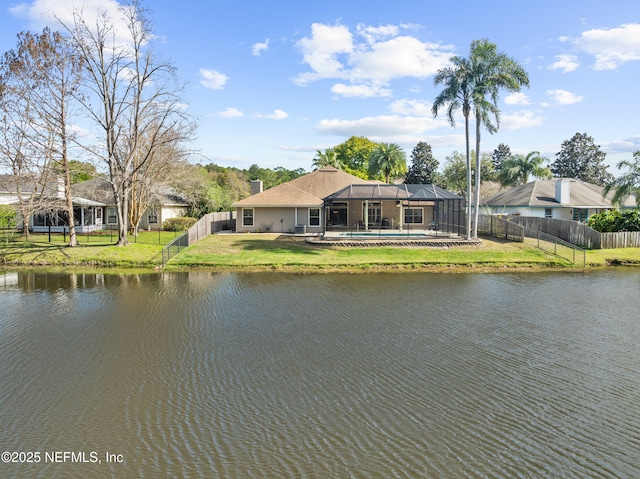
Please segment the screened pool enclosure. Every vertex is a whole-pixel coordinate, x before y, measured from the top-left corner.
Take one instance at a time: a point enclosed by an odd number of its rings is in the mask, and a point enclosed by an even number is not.
[[[376,233],[380,235],[442,234],[463,236],[465,232],[465,200],[456,194],[431,184],[352,184],[324,198],[325,218],[323,233],[344,233],[368,235]]]

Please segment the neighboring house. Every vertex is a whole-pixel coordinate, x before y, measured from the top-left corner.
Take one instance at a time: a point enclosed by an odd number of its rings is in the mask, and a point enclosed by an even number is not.
[[[64,198],[64,187],[60,178],[54,179],[43,186],[32,181],[13,175],[0,175],[0,204],[12,205],[18,207],[22,204],[22,213],[30,212],[28,222],[29,228],[35,232],[61,232],[67,228],[68,221]],[[88,219],[93,216],[94,209],[105,205],[82,197],[73,197],[74,215],[78,232],[92,231],[92,222]],[[23,221],[20,211],[18,211],[18,227],[22,229]]]
[[[549,180],[538,180],[522,185],[511,188],[483,199],[480,206],[489,209],[491,214],[504,214],[572,220],[584,222],[592,215],[617,207],[611,203],[612,192],[605,197],[603,187],[573,179],[553,179]],[[621,208],[636,208],[635,197],[629,197]]]
[[[236,232],[323,233],[327,230],[388,228],[410,228],[431,229],[434,222],[464,224],[464,217],[460,222],[460,216],[464,211],[464,200],[457,195],[432,185],[388,185],[378,181],[367,181],[331,167],[325,167],[262,192],[261,182],[252,182],[252,195],[233,204],[237,211]]]
[[[114,196],[111,186],[107,180],[102,178],[97,178],[72,185],[75,224],[77,233],[84,233],[106,229],[116,229],[118,224]],[[139,227],[143,229],[161,229],[163,220],[184,216],[188,210],[188,204],[176,191],[168,187],[162,187],[156,192],[151,205],[142,216]],[[64,195],[63,190],[59,184],[56,191],[56,187],[50,188],[51,192],[46,195],[45,207],[30,215],[28,225],[33,232],[57,232],[68,231],[68,220],[64,205]],[[0,179],[0,204],[17,204],[19,199],[17,191],[17,179],[9,175],[2,175]],[[27,182],[19,185],[24,200],[34,194],[33,189]]]
[[[89,216],[88,221],[95,229],[116,229],[118,224],[117,213],[111,184],[105,178],[97,178],[72,185],[72,191],[74,195],[93,201],[101,205],[99,208],[95,208],[93,217]],[[163,221],[172,218],[185,216],[188,211],[188,203],[181,197],[177,191],[170,187],[161,187],[154,193],[151,204],[143,214],[139,225],[139,229],[156,230],[162,229]]]
[[[380,183],[376,181],[367,181],[332,167],[324,167],[290,181],[262,191],[262,181],[252,181],[252,195],[231,205],[237,209],[236,232],[268,232],[292,233],[302,230],[312,233],[319,233],[323,232],[324,217],[323,206],[325,197],[351,184],[358,183]]]

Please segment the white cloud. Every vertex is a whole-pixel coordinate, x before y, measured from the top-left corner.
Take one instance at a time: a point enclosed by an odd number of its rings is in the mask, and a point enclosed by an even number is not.
[[[233,107],[229,107],[222,111],[217,113],[218,116],[226,118],[235,118],[242,117],[245,115],[238,109]]]
[[[115,34],[114,40],[116,45],[128,45],[130,41],[130,36],[121,11],[121,5],[115,0],[84,0],[80,3],[76,0],[34,0],[29,2],[18,3],[8,9],[11,14],[23,19],[29,23],[29,29],[35,31],[41,30],[46,26],[52,26],[52,30],[59,30],[58,19],[68,26],[74,24],[74,12],[80,13],[87,25],[95,25],[100,15],[104,13],[113,25]]]
[[[324,79],[341,79],[350,81],[350,87],[338,87],[336,93],[352,95],[358,85],[370,86],[362,90],[371,92],[371,85],[386,87],[390,81],[396,78],[409,77],[423,79],[434,74],[440,68],[446,65],[451,55],[451,47],[433,43],[426,43],[410,36],[399,36],[400,27],[389,25],[375,27],[360,25],[356,27],[357,39],[345,25],[328,25],[313,23],[310,36],[298,41],[298,47],[302,53],[304,61],[311,70],[300,74],[293,81],[298,84],[303,84]]]
[[[564,54],[554,56],[558,60],[551,65],[546,69],[553,70],[561,70],[565,73],[571,72],[575,70],[579,67],[579,63],[577,58],[575,55]]]
[[[268,38],[263,42],[259,42],[253,45],[252,50],[252,55],[255,56],[260,56],[262,52],[267,50],[269,46],[269,40]]]
[[[561,105],[567,105],[581,102],[584,98],[584,96],[579,96],[565,90],[557,89],[555,90],[549,90],[546,92],[549,97],[553,103]]]
[[[624,24],[617,28],[605,29],[594,29],[583,32],[580,37],[576,40],[576,44],[585,52],[595,57],[595,63],[593,67],[596,70],[608,70],[615,69],[627,61],[640,60],[640,24]]]
[[[303,54],[304,62],[310,66],[312,72],[303,73],[297,77],[296,83],[302,84],[321,79],[328,78],[342,78],[346,75],[342,72],[343,65],[338,59],[339,55],[349,53],[353,51],[353,38],[351,33],[347,27],[340,25],[332,26],[316,23],[312,24],[312,33],[310,38],[305,37],[297,43]]]
[[[517,92],[509,95],[505,98],[505,104],[510,105],[529,105],[530,103],[529,99],[527,95],[521,92]]]
[[[229,78],[228,76],[215,70],[200,68],[200,77],[201,75],[200,83],[207,88],[216,90],[219,89],[223,89],[225,85]]]
[[[442,126],[442,122],[431,118],[393,115],[382,115],[384,116],[368,117],[355,120],[343,120],[333,119],[321,120],[316,126],[316,130],[322,133],[348,137],[353,136],[365,136],[370,138],[379,137],[387,137],[402,135],[416,135],[436,128]]]
[[[381,26],[377,27],[367,26],[363,24],[358,24],[356,28],[358,34],[364,38],[369,43],[373,43],[377,40],[382,38],[391,37],[398,35],[399,27],[394,25],[389,25]]]
[[[378,97],[387,97],[391,95],[391,90],[384,88],[380,85],[373,84],[369,85],[362,84],[350,85],[346,85],[341,83],[337,83],[331,89],[331,91],[336,94],[347,97],[359,97],[363,98]]]
[[[433,115],[431,110],[432,106],[432,103],[416,100],[411,100],[404,99],[395,101],[391,105],[391,112],[402,115],[419,116],[432,117]]]
[[[256,119],[257,118],[265,118],[277,120],[281,120],[285,119],[289,116],[286,112],[282,110],[276,109],[273,113],[269,114],[261,114],[259,113],[255,114]]]
[[[544,118],[537,116],[530,110],[524,110],[511,115],[504,115],[500,117],[500,127],[509,130],[514,130],[542,125]]]

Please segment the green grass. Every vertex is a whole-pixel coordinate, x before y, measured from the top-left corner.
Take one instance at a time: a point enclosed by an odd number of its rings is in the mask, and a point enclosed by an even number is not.
[[[486,239],[478,246],[463,246],[449,249],[417,247],[331,247],[310,245],[303,238],[274,234],[231,234],[227,235],[213,235],[183,250],[167,264],[166,270],[174,271],[202,268],[214,271],[290,271],[295,272],[334,271],[355,272],[385,270],[394,271],[446,270],[452,271],[582,269],[582,260],[575,266],[567,259],[535,247],[535,242],[515,243]],[[57,269],[97,268],[140,269],[151,270],[160,266],[162,247],[175,237],[175,233],[142,232],[137,238],[130,237],[131,245],[124,247],[114,247],[115,238],[106,233],[80,237],[80,247],[68,248],[61,235],[53,235],[50,243],[47,235],[32,236],[28,242],[21,239],[0,243],[0,265],[11,267],[45,267]],[[614,265],[640,265],[640,248],[587,251],[586,263],[588,269]]]
[[[458,268],[565,268],[571,266],[566,260],[538,249],[529,244],[505,243],[484,239],[481,246],[464,246],[448,249],[416,247],[330,247],[310,245],[299,238],[274,234],[248,235],[238,234],[211,236],[186,249],[168,263],[167,269],[181,269],[201,267],[218,270],[244,270],[248,271],[263,270],[333,271],[348,270],[354,271],[380,269],[416,270],[428,268],[442,268],[451,270]]]
[[[23,236],[14,237],[12,241],[0,242],[0,264],[11,266],[35,266],[68,267],[72,266],[93,267],[134,268],[152,268],[161,265],[161,252],[165,244],[175,238],[176,232],[140,232],[137,237],[129,236],[130,245],[125,247],[116,247],[117,233],[105,231],[86,235],[78,235],[79,246],[72,248],[68,247],[68,236],[53,234],[33,234],[29,236],[29,240],[25,241]]]

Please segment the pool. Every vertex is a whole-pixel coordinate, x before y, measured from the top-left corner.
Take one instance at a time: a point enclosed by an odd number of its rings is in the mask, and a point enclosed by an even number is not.
[[[360,237],[364,238],[371,237],[425,237],[432,236],[434,235],[429,235],[423,232],[410,232],[394,231],[376,232],[370,231],[368,232],[364,231],[359,232],[345,232],[337,234],[336,236],[341,237],[353,237],[357,238]]]

